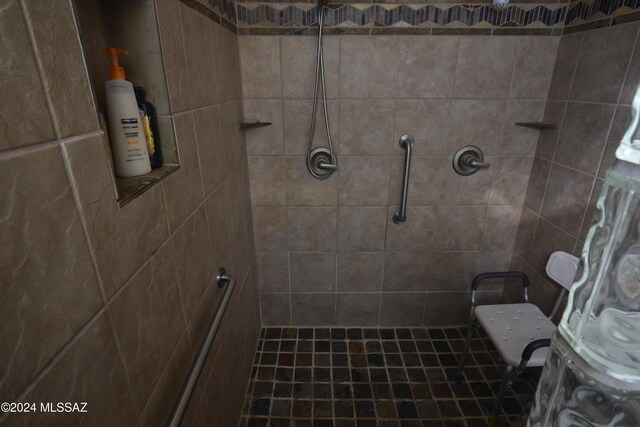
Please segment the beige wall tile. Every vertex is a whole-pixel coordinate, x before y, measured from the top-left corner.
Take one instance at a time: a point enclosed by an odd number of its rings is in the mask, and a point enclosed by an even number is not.
[[[216,81],[215,66],[218,61],[214,54],[213,27],[208,18],[183,4],[180,11],[184,44],[191,96],[194,107],[201,107],[211,105],[218,101],[218,96],[216,88]]]
[[[437,207],[409,206],[406,213],[407,219],[405,223],[396,225],[393,221],[393,216],[398,211],[398,207],[390,206],[387,212],[387,224],[385,250],[390,251],[425,251],[434,249],[433,242],[437,218]]]
[[[411,134],[415,139],[414,154],[453,154],[458,147],[448,144],[448,134],[451,109],[451,100],[447,99],[438,100],[434,99],[410,99],[406,100],[397,100],[395,106],[395,130],[394,135],[399,138],[403,134]]]
[[[337,246],[338,250],[345,251],[355,250],[360,251],[369,251],[384,250],[385,240],[386,207],[370,207],[354,206],[352,207],[338,207],[338,213]]]
[[[336,247],[337,211],[336,207],[289,207],[287,211],[289,249],[296,251],[335,251]]]
[[[521,205],[490,205],[487,209],[487,216],[485,222],[481,248],[484,250],[489,250],[512,251],[518,228],[522,208]]]
[[[429,326],[439,326],[460,325],[464,324],[468,321],[469,313],[469,292],[427,292],[423,323]]]
[[[399,36],[398,98],[448,98],[452,97],[456,66],[458,61],[459,37],[453,36],[433,36],[427,37]],[[425,52],[429,52],[428,56]]]
[[[285,159],[281,156],[250,156],[248,160],[249,174],[251,190],[252,206],[284,206],[286,202],[285,177]]]
[[[568,105],[555,157],[557,163],[594,175],[597,173],[598,165],[606,142],[608,130],[614,115],[615,107],[610,105],[578,103],[570,102]]]
[[[576,242],[576,238],[563,231],[563,230],[553,225],[541,217],[538,223],[532,244],[525,260],[534,270],[543,275],[546,264],[551,253],[558,251],[562,251],[572,253],[574,247]]]
[[[189,77],[187,69],[180,13],[180,3],[173,0],[158,0],[156,3],[156,8],[164,62],[171,107],[172,112],[182,111],[191,107],[191,97],[189,81]]]
[[[575,100],[613,103],[617,102],[623,87],[625,77],[635,44],[640,25],[635,23],[627,25],[618,25],[596,31],[585,32],[584,40],[581,51],[571,92],[570,99]]]
[[[553,68],[561,37],[537,36],[524,36],[519,38],[518,48],[512,83],[511,82],[510,96],[517,98],[536,98],[543,99],[547,97],[553,72]]]
[[[523,296],[522,283],[520,280],[512,279],[508,279],[505,284],[504,289],[504,293],[501,300],[501,303],[520,303],[524,301]],[[529,269],[529,271],[534,271],[526,265],[523,259],[515,253],[513,253],[508,270],[513,271],[524,271],[525,267]]]
[[[386,205],[388,197],[388,193],[390,174],[390,159],[384,157],[372,156],[345,156],[339,161],[338,178],[338,203],[341,205]]]
[[[568,99],[572,84],[574,75],[585,33],[577,33],[561,37],[549,91],[549,99],[556,100],[564,100]]]
[[[212,28],[213,46],[213,51],[215,58],[215,76],[217,80],[217,89],[220,102],[238,100],[242,98],[242,93],[238,39],[237,35],[217,24],[209,24]]]
[[[284,139],[283,104],[281,100],[245,100],[243,101],[244,113],[244,119],[248,121],[259,121],[273,123],[269,126],[254,128],[249,131],[245,132],[245,136],[247,147],[247,153],[250,155],[275,155],[284,153]]]
[[[225,191],[225,186],[221,185],[209,195],[205,201],[205,206],[207,213],[207,218],[209,229],[210,240],[212,245],[212,260],[214,264],[218,264],[226,253],[231,245],[231,223],[229,207],[229,196]]]
[[[495,165],[496,168],[491,192],[490,203],[504,205],[508,204],[515,205],[521,205],[524,201],[533,161],[533,157],[525,156],[499,156]]]
[[[287,209],[283,207],[253,207],[253,216],[255,235],[255,246],[257,251],[282,251],[287,250]]]
[[[421,326],[421,319],[424,309],[424,292],[418,293],[383,293],[382,298],[379,324],[382,326]]]
[[[59,402],[62,396],[69,402],[87,402],[87,413],[44,413],[40,412],[17,414],[11,414],[5,421],[11,420],[5,425],[20,426],[47,425],[56,425],[61,422],[67,425],[88,423],[97,426],[108,426],[114,423],[125,425],[135,424],[137,414],[130,394],[125,371],[118,353],[118,349],[113,337],[113,331],[106,312],[102,312],[44,373],[21,400],[25,402],[37,402],[38,408],[41,402]]]
[[[193,112],[199,162],[199,167],[202,174],[203,185],[205,194],[211,193],[223,180],[231,166],[225,161],[223,147],[223,143],[220,126],[220,115],[218,107],[212,107]]]
[[[180,298],[175,269],[172,260],[174,254],[170,244],[164,244],[109,304],[108,309],[113,322],[115,334],[120,346],[125,367],[128,372],[137,406],[144,407],[181,337],[185,330],[185,323],[181,305],[176,303]]]
[[[460,38],[460,46],[458,63],[455,82],[454,96],[464,98],[487,98],[491,97],[502,98],[508,97],[512,74],[515,63],[518,41],[518,37],[483,37],[471,36]]]
[[[63,137],[69,136],[98,129],[97,117],[82,54],[82,50],[74,21],[74,14],[70,4],[63,0],[44,2],[33,0],[25,1],[26,9],[33,33],[36,51],[41,63],[44,81],[44,87],[50,99],[60,132]]]
[[[306,157],[298,156],[294,157],[286,157],[285,164],[286,178],[286,202],[288,206],[333,206],[337,205],[337,189],[338,179],[337,174],[333,174],[327,178],[322,180],[317,179],[311,175],[307,168]]]
[[[238,41],[240,52],[240,58],[243,96],[250,99],[273,98],[278,98],[282,96],[281,73],[280,42],[280,37],[275,37],[246,36],[248,37],[240,37]]]
[[[338,292],[360,291],[380,291],[382,287],[382,278],[384,257],[384,253],[380,252],[338,252],[337,263],[337,288]]]
[[[340,97],[345,98],[393,98],[396,93],[396,80],[399,68],[398,54],[398,38],[394,36],[379,36],[375,37],[359,36],[351,36],[341,38],[340,69]]]
[[[292,324],[303,326],[326,326],[335,324],[336,293],[291,293]]]
[[[306,155],[308,147],[312,108],[313,104],[311,100],[289,100],[287,98],[284,102],[284,144],[286,154],[293,155]],[[313,139],[313,147],[323,146],[329,147],[325,123],[325,119],[322,100],[317,105],[315,125]],[[339,137],[340,107],[338,101],[329,100],[327,104],[329,115],[332,143],[335,151],[339,153]]]
[[[287,252],[260,252],[256,254],[256,258],[258,273],[258,287],[261,292],[289,292],[289,256]]]
[[[409,177],[409,194],[407,202],[409,206],[418,205],[434,205],[439,203],[441,194],[441,188],[439,185],[443,176],[447,175],[447,168],[451,168],[451,159],[443,156],[412,156],[411,163],[411,169]],[[405,161],[404,157],[394,156],[389,159],[391,170],[391,180],[389,188],[389,204],[398,206],[401,200],[404,180],[404,175]]]
[[[514,252],[522,257],[526,257],[534,236],[536,229],[539,216],[535,213],[523,206],[519,223],[519,225],[514,244]]]
[[[492,167],[482,170],[471,176],[462,176],[457,174],[454,170],[451,163],[451,158],[447,157],[442,157],[437,160],[440,164],[438,178],[435,185],[439,193],[438,199],[440,204],[451,205],[475,205],[488,203],[490,195],[492,182],[496,170]],[[485,156],[484,161],[496,165],[496,157],[492,156]]]
[[[430,265],[429,261],[422,253],[404,252],[392,252],[385,252],[383,286],[383,291],[422,291],[426,289],[427,285],[426,279],[430,270]]]
[[[234,165],[243,160],[246,156],[246,145],[244,131],[239,129],[239,125],[243,119],[243,107],[241,101],[233,101],[229,103],[220,104],[219,108],[220,112],[221,137],[223,143],[225,163]]]
[[[286,64],[282,70],[282,90],[284,98],[312,98],[314,90],[316,63],[317,39],[313,37],[283,36],[280,40],[282,52],[282,64]],[[334,98],[339,97],[340,83],[340,36],[323,36],[323,56],[327,97]]]
[[[524,202],[524,206],[536,213],[538,215],[541,209],[547,187],[548,180],[552,165],[552,163],[535,156],[532,166]]]
[[[175,230],[204,198],[199,162],[193,116],[190,112],[189,113],[175,117],[174,121],[178,147],[180,156],[180,169],[162,182],[162,186],[169,223],[171,230]]]
[[[229,196],[229,209],[231,221],[231,227],[232,235],[231,246],[236,270],[236,274],[240,277],[244,276],[250,265],[255,265],[255,253],[251,206],[247,162],[242,162],[227,178],[225,182],[226,189],[225,190]]]
[[[541,130],[515,125],[516,122],[538,122],[543,119],[545,104],[543,100],[512,100],[507,103],[501,146],[499,150],[500,154],[523,155],[534,155],[536,152],[536,146]]]
[[[291,297],[289,293],[260,293],[260,302],[262,325],[267,326],[282,326],[291,324],[291,310],[290,299]]]
[[[548,100],[546,104],[543,120],[546,123],[556,124],[557,128],[555,129],[548,129],[540,133],[538,141],[535,155],[547,160],[553,160],[555,153],[563,121],[567,104],[568,103]]]
[[[336,325],[355,326],[377,326],[378,322],[381,293],[337,293],[336,320]]]
[[[576,171],[568,169],[559,165],[554,165],[551,170],[543,206],[540,214],[547,220],[558,226],[570,234],[577,236],[588,203],[594,180],[594,178]]]
[[[427,279],[425,282],[427,291],[465,291],[470,289],[471,282],[475,274],[478,257],[478,252],[434,252],[426,255],[426,259],[428,263],[429,267]]]
[[[26,25],[20,9],[20,2],[16,0],[10,0],[5,2],[0,13],[0,49],[3,53],[0,63],[0,99],[6,100],[0,104],[0,151],[55,139],[54,129],[47,105],[45,95],[41,84]]]
[[[501,137],[505,114],[506,101],[501,100],[453,100],[449,127],[448,147],[452,148],[454,152],[464,145],[476,145],[482,149],[485,154],[496,154],[500,152]]]
[[[161,425],[167,421],[171,415],[172,408],[177,400],[194,357],[190,349],[187,335],[183,335],[152,394],[140,416],[140,423],[146,426]]]
[[[479,249],[487,206],[466,206],[462,207],[444,206],[439,206],[437,210],[437,222],[433,245],[434,249],[439,250],[475,250]]]
[[[155,187],[121,209],[118,205],[113,187],[112,174],[107,158],[106,148],[100,136],[87,139],[72,142],[65,145],[81,208],[107,298],[111,297],[158,248],[169,236],[166,211],[160,186]]]
[[[8,400],[15,398],[39,371],[102,305],[103,300],[74,200],[59,147],[51,147],[14,156],[5,156],[0,162],[0,179],[4,186],[0,211],[0,237],[5,244],[0,251],[0,270],[5,273],[0,288],[3,294],[3,308],[0,315],[4,350],[0,353],[1,371],[0,393]]]
[[[211,245],[209,237],[206,212],[203,204],[176,230],[171,239],[171,242],[176,260],[176,268],[186,319],[191,319],[207,287],[214,281],[215,273]]]
[[[333,252],[325,253],[290,253],[290,279],[292,292],[333,292],[336,288],[336,254]]]
[[[367,154],[373,155],[388,154],[402,154],[401,148],[397,144],[397,140],[394,136],[394,100],[342,100],[340,104],[340,144],[339,153],[348,155]]]
[[[475,274],[478,274],[486,272],[505,271],[509,270],[509,265],[512,254],[512,251],[483,251],[485,250],[479,252],[477,258]],[[499,284],[496,290],[502,290],[502,286]]]

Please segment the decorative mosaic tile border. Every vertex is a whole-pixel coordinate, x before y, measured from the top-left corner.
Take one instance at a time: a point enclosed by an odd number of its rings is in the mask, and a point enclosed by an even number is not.
[[[583,0],[573,2],[569,5],[565,22],[565,33],[570,33],[582,31],[640,20],[640,0]]]
[[[503,10],[499,10],[490,5],[434,4],[357,4],[333,4],[325,14],[325,22],[328,27],[348,29],[361,28],[457,28],[461,29],[524,28],[552,29],[563,27],[567,5],[555,4],[513,4]],[[237,8],[237,26],[241,29],[254,29],[258,28],[269,29],[277,28],[290,30],[317,27],[319,13],[316,5],[311,3],[238,3]]]
[[[234,0],[181,0],[184,4],[208,17],[215,22],[220,24],[231,32],[237,33],[236,20],[236,5]]]
[[[427,4],[425,0],[412,0],[416,3],[385,3],[381,0],[362,3],[358,0],[345,0],[345,2],[330,4],[325,16],[327,33],[358,34],[431,34],[508,35],[515,34],[556,35],[583,31],[640,20],[640,0],[581,0],[566,4],[540,0],[534,3],[521,0],[500,11],[483,0],[471,0],[467,3]],[[318,13],[317,0],[265,0],[258,2],[247,0],[180,0],[185,4],[203,14],[232,32],[240,34],[317,34]]]
[[[573,2],[569,5],[565,25],[570,25],[592,21],[607,18],[614,16],[618,16],[640,10],[640,0],[588,0]]]

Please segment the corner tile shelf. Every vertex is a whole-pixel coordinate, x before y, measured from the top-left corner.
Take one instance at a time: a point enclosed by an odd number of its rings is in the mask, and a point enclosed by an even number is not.
[[[167,177],[177,171],[181,166],[174,164],[165,164],[147,174],[140,176],[125,178],[116,178],[116,183],[119,195],[118,202],[119,207],[122,208],[141,195],[148,191]]]
[[[556,129],[558,127],[557,125],[552,123],[538,122],[516,122],[515,125],[525,127],[537,129],[542,130],[552,129]]]

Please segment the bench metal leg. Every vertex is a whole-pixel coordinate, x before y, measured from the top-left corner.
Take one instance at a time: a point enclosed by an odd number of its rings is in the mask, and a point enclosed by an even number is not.
[[[492,416],[498,416],[501,408],[503,399],[507,391],[511,386],[513,381],[514,375],[514,368],[510,365],[505,369],[505,374],[501,383],[500,387],[492,412]]]
[[[463,372],[465,363],[469,353],[475,324],[474,309],[472,306],[469,321],[468,328],[465,341],[464,349],[459,362],[458,368],[455,379],[457,383],[463,382],[464,378],[464,374]]]

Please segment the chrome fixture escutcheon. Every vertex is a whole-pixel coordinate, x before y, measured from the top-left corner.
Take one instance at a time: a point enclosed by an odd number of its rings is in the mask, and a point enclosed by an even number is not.
[[[479,147],[472,145],[461,147],[454,155],[452,163],[454,169],[459,175],[466,176],[474,174],[480,170],[488,168],[491,164],[484,161],[484,155]]]

